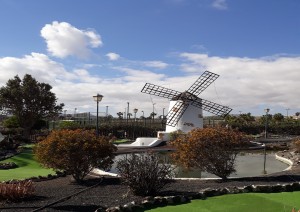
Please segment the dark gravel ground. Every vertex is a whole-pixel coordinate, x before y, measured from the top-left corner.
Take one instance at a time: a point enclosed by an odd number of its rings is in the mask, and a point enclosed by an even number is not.
[[[47,181],[35,182],[36,196],[28,200],[20,202],[1,202],[0,211],[87,211],[85,212],[94,211],[99,208],[105,208],[114,206],[123,205],[132,201],[141,201],[143,197],[136,196],[131,193],[126,186],[121,184],[120,180],[116,178],[108,177],[101,178],[97,177],[90,177],[84,184],[80,185],[71,182],[71,176],[66,176]],[[198,192],[203,189],[208,188],[239,187],[247,185],[268,185],[292,183],[296,181],[300,181],[300,169],[296,167],[292,170],[265,176],[259,177],[232,179],[225,182],[218,180],[177,180],[165,188],[159,195],[163,196],[170,195],[190,195]],[[42,209],[42,207],[55,202],[72,194],[71,198],[67,198],[60,202]],[[74,195],[79,192],[81,193]]]

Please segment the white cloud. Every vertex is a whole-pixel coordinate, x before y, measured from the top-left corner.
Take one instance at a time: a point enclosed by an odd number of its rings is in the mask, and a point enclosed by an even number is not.
[[[47,55],[36,53],[31,53],[30,55],[26,55],[22,58],[6,57],[0,58],[0,84],[5,84],[8,79],[12,78],[17,75],[21,78],[26,74],[30,74],[35,76],[39,80],[47,83],[51,82],[51,84],[55,84],[56,80],[65,79],[69,80],[74,78],[73,74],[69,73],[64,69],[63,65],[54,61],[49,59]]]
[[[180,67],[186,72],[178,76],[167,75],[168,71],[156,73],[145,68],[141,69],[131,67],[130,64],[126,63],[127,67],[119,67],[114,69],[114,75],[104,77],[101,71],[106,69],[105,64],[101,67],[96,64],[99,75],[85,68],[70,68],[70,71],[62,64],[50,59],[47,55],[36,53],[32,53],[21,58],[7,57],[0,58],[0,86],[4,86],[8,79],[12,78],[17,74],[22,78],[26,73],[30,74],[39,81],[49,83],[53,88],[53,92],[58,96],[58,102],[64,102],[69,113],[72,113],[76,107],[79,112],[90,112],[95,111],[95,103],[91,97],[98,93],[102,94],[104,97],[100,105],[100,111],[105,111],[105,106],[109,105],[109,113],[115,116],[117,112],[123,111],[129,101],[131,109],[135,107],[139,109],[139,113],[143,110],[148,115],[152,110],[152,102],[156,103],[157,113],[162,114],[162,108],[168,108],[168,100],[156,96],[140,93],[146,82],[158,85],[179,91],[187,90],[205,70],[220,74],[219,78],[200,94],[200,97],[217,103],[230,106],[234,109],[233,113],[238,113],[238,111],[249,112],[256,114],[262,114],[264,106],[271,108],[272,113],[280,112],[284,113],[286,108],[291,108],[290,113],[298,112],[293,110],[299,110],[300,100],[298,93],[300,89],[299,78],[300,57],[291,57],[283,56],[259,58],[222,57],[214,56],[212,57],[206,54],[184,53],[180,54],[180,61],[184,60]],[[276,108],[281,108],[282,111],[275,111]]]
[[[64,58],[68,56],[75,56],[79,58],[87,58],[90,53],[90,48],[94,48],[98,47],[102,45],[102,43],[100,35],[90,30],[81,30],[76,28],[68,23],[64,22],[59,22],[55,21],[51,24],[47,24],[43,27],[41,31],[41,35],[45,40],[47,44],[47,48],[51,55],[56,56],[54,57]]]
[[[126,73],[126,76],[123,77],[124,80],[132,82],[146,82],[144,81],[151,82],[159,82],[163,80],[166,75],[164,74],[159,74],[149,71],[145,70],[141,70],[129,68],[119,67],[120,68],[116,68],[116,69],[125,73]]]
[[[144,64],[146,66],[159,69],[163,69],[167,68],[168,64],[161,61],[145,61]]]
[[[181,67],[191,74],[198,74],[206,70],[208,70],[221,75],[215,82],[215,84],[210,86],[202,95],[208,100],[212,99],[217,102],[219,97],[224,104],[232,106],[234,108],[244,108],[259,107],[265,105],[276,108],[277,107],[281,107],[298,108],[300,104],[300,98],[298,98],[297,92],[300,88],[298,81],[300,77],[299,71],[300,61],[300,57],[277,57],[272,59],[258,58],[249,58],[229,57],[225,58],[221,57],[210,57],[205,54],[184,53],[180,55],[188,61]]]
[[[224,10],[228,9],[227,3],[226,0],[213,0],[212,4],[212,8],[213,7],[220,10]]]
[[[116,53],[111,52],[105,55],[110,59],[108,60],[114,61],[119,59],[120,57],[120,55]]]

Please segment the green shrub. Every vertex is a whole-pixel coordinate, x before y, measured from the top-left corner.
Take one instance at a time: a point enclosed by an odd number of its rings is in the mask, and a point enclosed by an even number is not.
[[[170,180],[172,177],[172,168],[170,164],[160,163],[159,158],[157,155],[149,153],[142,155],[133,154],[129,157],[125,157],[117,162],[117,169],[121,177],[124,184],[128,185],[131,190],[134,194],[143,196],[150,195],[154,195],[158,193],[164,186],[171,182]]]
[[[65,170],[67,174],[72,175],[77,182],[81,182],[88,173],[95,167],[103,169],[109,169],[113,163],[114,153],[116,151],[116,147],[109,142],[109,138],[104,136],[96,137],[94,130],[86,130],[78,129],[76,130],[60,130],[52,131],[46,139],[36,145],[34,152],[37,159],[43,166],[57,170]]]

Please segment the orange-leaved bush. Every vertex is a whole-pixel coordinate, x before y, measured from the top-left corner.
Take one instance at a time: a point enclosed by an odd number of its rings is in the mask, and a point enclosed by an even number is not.
[[[295,139],[294,138],[293,145],[295,146],[295,150],[299,153],[300,153],[300,138],[299,137]]]
[[[97,138],[93,130],[82,130],[84,129],[70,130],[65,129],[63,130],[56,130],[51,132],[46,138],[46,139],[37,144],[34,150],[35,155],[37,159],[43,166],[57,170],[65,170],[67,174],[72,175],[77,182],[82,181],[87,174],[94,168],[109,169],[113,163],[114,155],[116,147],[109,142],[109,138],[104,136],[100,136]]]
[[[246,144],[246,137],[240,132],[230,129],[218,127],[219,128],[213,128],[195,129],[188,133],[185,137],[181,137],[171,143],[177,149],[172,155],[172,157],[177,163],[182,165],[187,168],[199,168],[220,177],[225,180],[228,176],[236,171],[234,166],[236,157],[239,150],[242,147]]]

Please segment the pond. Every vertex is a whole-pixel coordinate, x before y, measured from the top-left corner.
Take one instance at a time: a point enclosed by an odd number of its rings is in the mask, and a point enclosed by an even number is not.
[[[263,175],[264,167],[264,156],[263,152],[250,153],[249,152],[245,153],[242,153],[237,156],[236,161],[236,168],[237,172],[229,176],[231,177],[249,177]],[[280,161],[275,158],[275,153],[270,152],[266,154],[266,167],[265,165],[266,173],[269,174],[279,172],[289,167],[290,166]],[[178,178],[215,178],[215,175],[204,172],[199,169],[191,170],[188,171],[179,166],[175,168],[175,177]],[[161,153],[158,153],[162,159],[162,160],[169,161],[169,152],[165,152]],[[117,173],[116,166],[116,162],[110,171],[113,173]],[[126,157],[126,155],[120,155],[116,156],[115,161]]]

